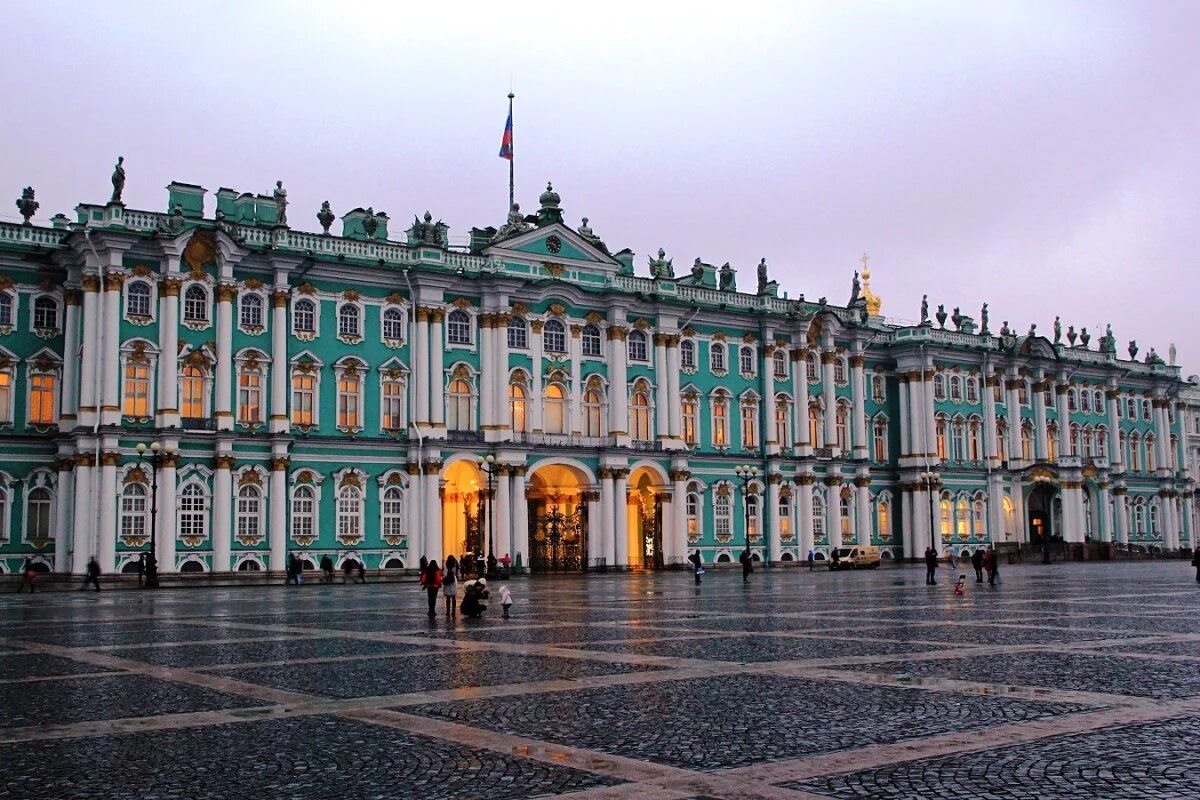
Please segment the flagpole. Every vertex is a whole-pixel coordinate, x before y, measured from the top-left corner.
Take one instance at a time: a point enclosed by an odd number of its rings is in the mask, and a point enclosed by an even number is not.
[[[515,150],[512,141],[513,134],[510,132],[509,185],[509,204],[506,213],[510,212],[515,202]],[[512,119],[514,93],[510,91],[508,94],[509,104],[509,118]]]

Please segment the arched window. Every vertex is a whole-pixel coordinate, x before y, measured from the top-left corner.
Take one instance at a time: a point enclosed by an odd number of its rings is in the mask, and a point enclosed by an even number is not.
[[[459,431],[472,430],[472,392],[470,383],[464,378],[455,378],[449,385],[447,395],[447,421],[448,429]]]
[[[240,367],[238,375],[238,421],[242,424],[259,424],[263,421],[264,403],[264,375],[261,368],[247,364]]]
[[[527,323],[525,318],[514,316],[509,319],[507,327],[507,341],[509,349],[527,349],[528,345],[527,336]]]
[[[469,314],[461,309],[454,309],[447,315],[447,339],[450,344],[460,344],[469,345],[471,341],[471,319]]]
[[[291,507],[291,526],[292,536],[303,541],[311,541],[315,536],[315,524],[316,496],[313,487],[306,485],[301,485],[296,487],[293,493]]]
[[[682,430],[684,442],[689,445],[694,445],[698,443],[698,435],[699,423],[697,398],[695,394],[685,394],[682,400],[681,405]]]
[[[967,404],[977,404],[979,401],[979,388],[978,379],[973,376],[968,376],[965,380],[965,393]]]
[[[1129,447],[1129,467],[1131,471],[1140,472],[1142,463],[1141,454],[1141,440],[1139,434],[1133,433],[1128,437]]]
[[[744,496],[745,509],[747,518],[748,529],[747,533],[750,540],[757,540],[761,538],[759,522],[759,496],[752,492]]]
[[[7,292],[0,292],[0,326],[13,326],[13,296]]]
[[[742,399],[740,410],[741,422],[741,444],[743,448],[749,449],[758,447],[757,436],[758,410],[757,398],[746,397]]]
[[[643,331],[635,329],[629,332],[628,337],[628,357],[630,361],[644,362],[648,360],[647,339]]]
[[[945,416],[940,415],[936,418],[935,427],[937,454],[939,459],[944,460],[948,459],[947,438],[947,432],[948,420]]]
[[[839,501],[839,528],[841,533],[843,545],[851,541],[853,530],[853,518],[854,510],[851,492],[845,491],[841,493]]]
[[[790,492],[785,489],[780,492],[778,501],[777,516],[781,537],[781,541],[787,542],[792,541],[794,537],[792,529],[792,500]]]
[[[739,370],[742,375],[747,376],[752,376],[756,373],[755,366],[755,352],[753,347],[749,345],[745,345],[740,348],[739,355]]]
[[[562,386],[556,383],[552,383],[546,386],[544,400],[544,410],[543,429],[548,434],[563,434],[568,432],[566,426],[565,393]]]
[[[631,432],[634,439],[640,441],[652,441],[652,436],[650,417],[650,401],[648,392],[640,383],[631,397]]]
[[[885,463],[888,459],[888,421],[884,418],[877,418],[873,425],[873,450],[874,460],[878,463]]]
[[[1052,462],[1057,461],[1057,450],[1059,429],[1056,422],[1051,422],[1047,424],[1046,435],[1046,439],[1048,455],[1048,459]]]
[[[685,369],[694,369],[696,366],[696,350],[694,341],[690,340],[684,340],[680,342],[680,357],[681,367]]]
[[[1068,391],[1068,409],[1070,412],[1074,412],[1078,410],[1078,391],[1075,387],[1071,387]]]
[[[354,486],[344,486],[338,492],[336,508],[336,524],[337,538],[344,543],[354,543],[362,538],[362,527],[361,523],[362,509],[362,497],[360,489]]]
[[[815,352],[809,351],[805,357],[805,367],[807,380],[810,382],[820,382],[820,373],[818,357]]]
[[[872,376],[871,381],[872,400],[877,403],[882,403],[886,401],[885,384],[885,380],[883,375],[876,374]]]
[[[262,535],[262,494],[260,488],[249,484],[239,488],[237,497],[236,514],[236,536],[239,541],[259,541]]]
[[[950,401],[954,403],[961,403],[963,399],[962,386],[962,380],[960,376],[955,374],[950,376],[949,381],[949,393]]]
[[[890,503],[887,499],[880,499],[877,504],[876,511],[876,527],[878,536],[885,541],[891,538],[891,526]]]
[[[205,400],[207,395],[206,388],[206,376],[204,370],[194,365],[184,366],[180,374],[179,381],[180,410],[182,419],[200,419],[206,417]]]
[[[404,536],[404,504],[403,492],[400,486],[389,486],[384,489],[381,499],[381,527],[382,535],[386,542]]]
[[[403,314],[400,309],[394,308],[388,308],[383,311],[382,318],[382,335],[385,340],[398,342],[404,340],[404,323]]]
[[[822,419],[823,414],[818,404],[814,403],[809,406],[808,412],[809,434],[809,442],[811,446],[816,447],[820,446],[821,439],[820,435],[823,426]]]
[[[590,437],[602,437],[603,406],[601,393],[596,389],[588,389],[584,394],[582,400],[585,430],[584,435]]]
[[[714,447],[721,448],[728,446],[729,437],[728,404],[728,396],[723,392],[717,392],[712,399],[712,441]]]
[[[345,303],[338,309],[338,335],[346,337],[358,337],[361,335],[360,326],[360,312],[359,307],[351,303]]]
[[[1138,498],[1133,505],[1133,527],[1135,532],[1143,536],[1146,532],[1145,515],[1145,507],[1142,499]]]
[[[781,349],[777,349],[772,353],[773,371],[775,379],[782,380],[787,378],[787,355],[785,351]]]
[[[718,487],[714,492],[714,534],[719,542],[729,542],[732,538],[732,510],[731,495],[726,491],[720,490],[728,487]]]
[[[790,429],[791,425],[791,400],[785,395],[777,395],[775,405],[775,442],[782,448],[791,448],[792,440]]]
[[[1151,434],[1147,434],[1144,439],[1145,445],[1145,471],[1149,473],[1155,472],[1157,468],[1157,455],[1155,451],[1156,438]]]
[[[1097,428],[1096,435],[1096,449],[1098,458],[1105,459],[1108,457],[1108,428],[1102,425]]]
[[[1102,390],[1098,389],[1094,391],[1093,398],[1093,408],[1096,414],[1103,414],[1105,410],[1104,399],[1104,394]]]
[[[834,363],[834,383],[841,386],[847,385],[847,363],[844,357],[838,356]]]
[[[1079,393],[1080,413],[1091,413],[1091,392],[1087,389],[1081,389]]]
[[[1029,420],[1025,420],[1021,426],[1020,433],[1022,452],[1022,459],[1027,461],[1033,459],[1033,428],[1032,424]]]
[[[964,462],[966,459],[966,441],[964,420],[957,417],[953,420],[952,431],[952,460],[956,462]]]
[[[944,401],[946,398],[946,388],[945,375],[938,371],[934,376],[934,398],[938,401]]]
[[[124,416],[136,418],[147,418],[151,415],[150,402],[150,391],[151,369],[148,363],[136,363],[130,362],[125,365],[124,372],[124,391],[122,412]]]
[[[980,462],[982,458],[981,427],[981,421],[976,417],[972,417],[968,422],[968,459],[972,462]]]
[[[567,351],[566,340],[566,332],[565,327],[561,321],[557,319],[551,319],[546,322],[543,331],[543,344],[544,350],[548,353],[564,353]]]
[[[602,338],[599,328],[595,325],[588,325],[583,328],[581,335],[581,345],[582,355],[599,357],[602,352]]]
[[[56,330],[58,326],[58,303],[54,298],[46,296],[39,296],[34,300],[33,309],[33,316],[34,328],[40,330]]]
[[[849,409],[847,404],[839,402],[836,408],[836,412],[835,427],[836,431],[837,447],[843,451],[849,450],[849,432],[848,425]]]
[[[713,372],[724,372],[726,369],[726,352],[725,345],[720,342],[714,342],[710,344],[710,370]]]
[[[513,430],[517,433],[524,433],[528,432],[527,423],[527,401],[524,386],[516,382],[510,382],[509,387],[509,401],[510,419]]]
[[[185,322],[195,322],[200,323],[207,322],[209,317],[209,302],[207,289],[198,284],[191,284],[184,293],[183,312]]]
[[[701,503],[699,495],[693,486],[692,490],[686,495],[685,510],[686,515],[687,535],[689,543],[694,543],[699,541],[702,535],[701,524]]]
[[[180,492],[178,526],[180,538],[193,541],[201,541],[207,538],[207,499],[202,487],[195,483],[187,483]]]
[[[999,458],[1002,462],[1007,460],[1007,442],[1008,430],[1006,421],[1001,418],[997,420],[997,453]]]
[[[31,490],[27,497],[26,524],[26,539],[34,541],[46,541],[53,538],[53,531],[51,519],[52,507],[52,498],[50,490],[44,487],[38,487]]]
[[[1149,533],[1153,538],[1159,536],[1159,504],[1153,500],[1148,503]]]
[[[299,299],[293,305],[293,328],[296,333],[316,333],[316,307],[314,301],[307,299]]]
[[[957,501],[955,506],[956,522],[956,535],[961,539],[968,538],[970,521],[968,516],[969,512],[968,502],[965,497],[960,497]]]
[[[263,303],[261,296],[254,294],[245,294],[241,296],[240,307],[240,327],[248,329],[260,329],[264,326]]]
[[[151,317],[151,288],[147,282],[139,280],[130,282],[126,286],[126,312],[129,317]]]
[[[813,524],[813,534],[815,542],[823,542],[826,537],[826,508],[824,498],[820,493],[814,491],[812,498]]]
[[[1144,422],[1151,422],[1152,418],[1151,403],[1149,399],[1142,399],[1142,414]]]
[[[972,504],[972,528],[973,536],[978,539],[982,539],[986,538],[986,525],[985,504],[983,500],[977,497]]]
[[[1083,428],[1082,435],[1082,453],[1087,458],[1094,458],[1094,432],[1090,425]]]
[[[292,403],[291,418],[294,425],[309,426],[315,423],[316,415],[316,376],[311,372],[295,372],[292,377]]]
[[[941,538],[945,541],[950,539],[952,532],[952,502],[948,494],[944,494],[939,504],[940,510],[940,528]]]
[[[126,542],[148,538],[149,525],[148,502],[149,493],[145,485],[140,483],[130,483],[125,485],[121,493],[120,535],[122,540]]]
[[[338,427],[346,429],[357,429],[362,427],[362,374],[356,369],[347,369],[339,374],[338,379],[337,399],[338,411]]]

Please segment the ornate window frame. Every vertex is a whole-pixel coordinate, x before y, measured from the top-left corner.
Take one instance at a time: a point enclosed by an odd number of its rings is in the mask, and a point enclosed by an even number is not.
[[[233,377],[234,407],[234,424],[253,429],[266,423],[270,378],[271,358],[266,352],[255,347],[246,347],[234,355],[234,373]],[[259,400],[258,406],[259,410],[258,419],[244,419],[242,412],[243,402],[241,380],[243,374],[259,376],[260,380],[258,388]]]
[[[407,339],[406,332],[408,328],[408,318],[407,307],[398,295],[390,295],[380,308],[380,340],[388,349],[398,349],[402,347]],[[388,336],[388,316],[393,313],[397,315],[400,337]]]
[[[260,546],[267,538],[267,514],[269,475],[266,469],[260,465],[247,465],[238,469],[233,476],[234,489],[232,499],[233,505],[232,538],[240,546],[248,548]],[[248,492],[248,496],[256,500],[257,511],[249,513],[243,511],[243,492]],[[243,521],[253,524],[254,530],[243,529]]]
[[[25,399],[26,419],[29,426],[41,431],[47,431],[58,425],[61,405],[62,379],[63,362],[57,353],[48,348],[42,348],[25,360]],[[49,420],[33,420],[34,405],[33,400],[35,378],[49,377],[52,381],[50,415]]]
[[[155,322],[158,299],[158,288],[156,282],[147,274],[129,278],[124,282],[122,294],[123,306],[122,314],[125,321],[137,326],[148,326]],[[146,313],[137,312],[131,308],[132,304],[134,287],[146,287]]]
[[[252,279],[245,282],[238,287],[237,300],[237,330],[249,336],[258,336],[267,332],[268,325],[267,319],[270,306],[268,294],[260,281]],[[247,309],[252,303],[247,302],[251,298],[257,298],[259,319],[257,324],[251,320],[247,320]]]
[[[22,482],[22,541],[40,549],[55,540],[56,523],[57,478],[55,471],[45,468],[35,468],[29,472]],[[47,521],[45,538],[31,538],[30,521],[32,517],[31,509],[33,492],[47,492],[48,498],[45,502]]]
[[[391,469],[378,476],[379,535],[383,543],[390,547],[409,550],[408,505],[410,498],[410,478],[403,469]],[[399,498],[389,498],[390,493],[399,493]],[[389,504],[398,504],[398,508],[389,509]]]
[[[180,290],[180,323],[189,330],[202,331],[211,328],[213,324],[213,289],[209,278],[206,274],[203,278],[189,278],[182,283]],[[203,319],[189,318],[187,313],[188,305],[187,294],[194,288],[204,293],[204,315]]]
[[[604,359],[604,335],[603,330],[599,324],[593,322],[584,326],[581,332],[581,357],[589,359]],[[589,352],[589,340],[594,340],[595,346],[595,352]]]
[[[192,464],[179,470],[176,490],[177,508],[177,540],[190,548],[198,548],[212,540],[212,495],[211,486],[212,472],[208,468]],[[185,513],[192,513],[200,523],[200,531],[186,533],[182,523]],[[199,498],[199,507],[191,512],[185,512],[185,501],[187,497]],[[199,491],[191,494],[192,488]]]
[[[7,300],[7,315],[0,318],[0,335],[10,335],[17,325],[17,318],[19,311],[19,294],[13,282],[7,275],[0,275],[0,301]]]
[[[324,362],[310,350],[304,350],[291,358],[288,385],[288,415],[291,426],[303,432],[320,427],[321,390]],[[313,379],[311,408],[312,418],[308,423],[296,419],[296,377],[309,377]]]
[[[122,343],[119,350],[120,388],[120,409],[122,418],[137,423],[146,423],[154,418],[157,398],[157,364],[159,355],[157,345],[146,338],[129,339]],[[129,393],[129,383],[131,379],[127,374],[128,369],[141,366],[147,370],[146,385],[146,413],[142,415],[129,412],[126,403]]]
[[[398,358],[392,358],[378,367],[379,379],[379,430],[385,434],[400,435],[406,432],[409,424],[408,411],[410,380],[410,374],[408,368]],[[391,384],[398,384],[400,388],[399,397],[399,408],[400,426],[393,428],[385,427],[385,407],[387,403],[385,396],[386,387]]]
[[[212,414],[213,387],[215,378],[213,367],[216,357],[209,351],[207,346],[194,347],[184,344],[178,357],[176,375],[178,404],[181,418],[185,420],[211,418]],[[184,416],[184,380],[192,378],[184,374],[187,369],[198,369],[202,374],[203,390],[201,396],[201,414],[197,416]]]
[[[334,533],[336,541],[343,546],[352,547],[362,545],[366,539],[365,511],[366,503],[366,488],[367,474],[362,470],[352,466],[338,471],[333,476],[335,510],[334,521]],[[345,503],[352,499],[357,501],[357,509],[345,510]]]
[[[301,341],[312,341],[320,337],[321,317],[321,299],[311,286],[306,285],[297,288],[296,293],[292,294],[289,312],[289,324],[292,336]],[[299,327],[297,321],[299,312],[297,307],[303,302],[312,306],[312,330],[305,330]]]
[[[333,364],[336,384],[336,392],[335,419],[337,430],[349,434],[357,434],[365,428],[365,408],[366,374],[370,367],[362,360],[354,356],[344,356]],[[343,396],[349,393],[343,391],[342,382],[347,379],[355,382],[357,386],[353,411],[355,416],[353,423],[342,419]]]
[[[477,314],[473,308],[460,304],[446,310],[442,346],[447,349],[463,349],[474,350],[477,338]],[[456,314],[466,317],[466,341],[456,341],[451,337],[452,319]]]
[[[345,344],[356,345],[364,341],[364,330],[366,322],[366,310],[365,305],[357,291],[352,289],[347,289],[335,303],[335,314],[336,336],[337,340]],[[343,330],[342,319],[343,312],[348,309],[352,309],[355,315],[356,322],[354,331]]]
[[[29,305],[29,330],[40,338],[47,339],[54,338],[61,334],[63,326],[62,294],[55,291],[38,290],[31,293]],[[53,325],[38,325],[40,312],[38,306],[40,301],[45,301],[54,303],[53,315]]]
[[[321,486],[325,477],[313,468],[302,467],[292,471],[289,482],[288,501],[288,538],[302,548],[306,548],[318,541],[320,534],[320,507],[322,491]],[[311,524],[307,533],[297,533],[295,525],[297,514],[296,508],[298,491],[303,488],[311,491],[312,510],[304,515],[312,514],[309,520]]]

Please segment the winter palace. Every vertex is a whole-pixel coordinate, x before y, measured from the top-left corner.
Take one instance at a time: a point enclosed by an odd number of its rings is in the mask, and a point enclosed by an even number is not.
[[[291,552],[307,562],[359,560],[369,569],[406,569],[424,557],[492,551],[535,571],[665,567],[698,549],[706,562],[735,561],[748,544],[756,560],[792,562],[847,544],[875,544],[890,559],[919,557],[928,545],[956,554],[990,543],[1081,552],[1106,545],[1188,549],[1195,535],[1188,435],[1200,422],[1177,367],[1103,333],[1019,330],[942,308],[911,323],[884,318],[864,260],[843,304],[782,294],[762,261],[749,275],[698,260],[678,268],[661,250],[639,268],[630,250],[615,250],[587,225],[568,225],[557,193],[548,185],[532,215],[513,206],[502,226],[470,229],[451,246],[448,227],[425,212],[404,229],[373,208],[354,208],[337,219],[327,203],[315,214],[321,234],[294,230],[282,184],[266,195],[171,183],[164,213],[129,209],[121,202],[125,169],[118,163],[112,199],[39,224],[33,188],[16,200],[24,222],[0,222],[0,563],[10,573],[30,558],[44,571],[80,573],[94,554],[105,572],[129,571],[154,538],[160,572],[282,571]]]

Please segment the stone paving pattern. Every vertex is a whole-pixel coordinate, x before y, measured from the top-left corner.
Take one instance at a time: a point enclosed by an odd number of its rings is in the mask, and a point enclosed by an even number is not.
[[[838,574],[792,569],[755,572],[747,588],[736,571],[712,571],[698,590],[686,572],[514,579],[514,619],[427,619],[416,583],[12,595],[0,608],[0,798],[243,798],[247,797],[520,798],[569,794],[584,800],[885,798],[1182,798],[1200,795],[1200,593],[1185,562],[1146,563],[1031,566],[1008,569],[996,590],[969,584],[966,597],[953,598],[951,572],[926,588],[920,566]]]

